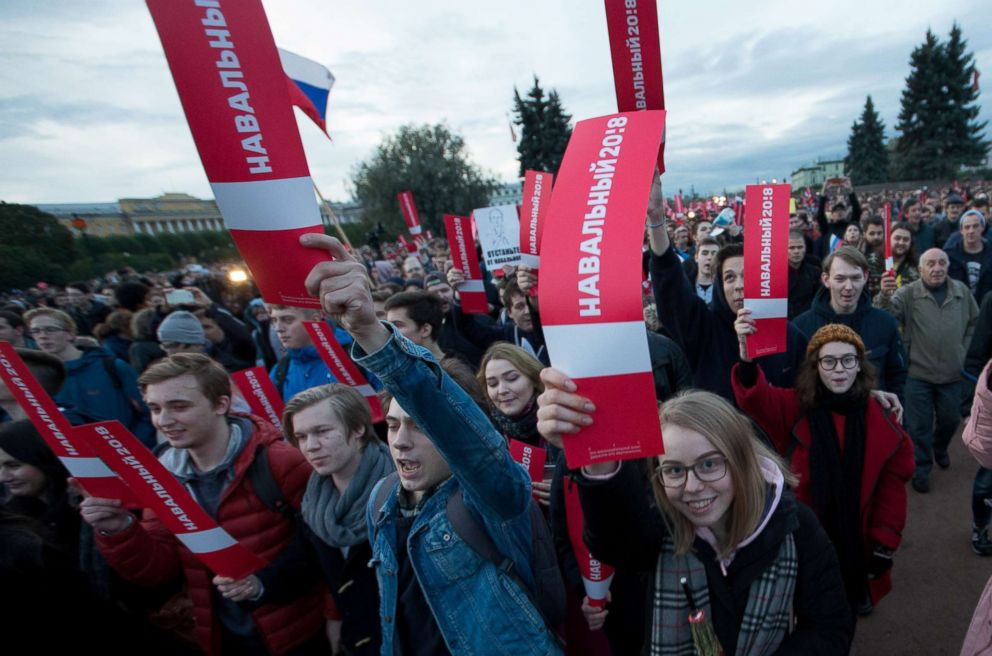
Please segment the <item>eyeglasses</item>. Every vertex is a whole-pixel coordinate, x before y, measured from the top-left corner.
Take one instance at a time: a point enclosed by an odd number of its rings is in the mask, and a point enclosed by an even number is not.
[[[849,370],[855,368],[859,362],[859,357],[855,354],[849,354],[838,358],[834,356],[825,356],[818,359],[819,366],[826,371],[830,371],[834,370],[839,362],[844,369]]]
[[[29,336],[46,335],[52,335],[61,332],[68,332],[65,328],[54,326],[46,326],[30,329],[27,331]]]
[[[698,480],[704,482],[715,482],[725,477],[727,470],[727,459],[721,455],[711,455],[704,458],[691,465],[685,465],[678,463],[664,463],[655,471],[655,477],[662,486],[673,488],[683,487],[687,480],[688,474],[691,470]]]

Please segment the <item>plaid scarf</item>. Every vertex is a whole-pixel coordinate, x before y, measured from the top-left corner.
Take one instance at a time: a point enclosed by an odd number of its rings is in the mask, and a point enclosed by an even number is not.
[[[650,655],[655,656],[695,656],[696,652],[689,621],[689,605],[680,584],[680,578],[686,577],[696,605],[703,610],[708,621],[712,622],[708,585],[704,565],[692,552],[682,556],[675,555],[673,541],[666,537],[657,562],[654,587]],[[793,536],[789,533],[783,541],[775,560],[750,587],[746,606],[739,630],[736,653],[741,656],[761,656],[774,653],[793,626],[792,605],[798,568],[798,560]]]

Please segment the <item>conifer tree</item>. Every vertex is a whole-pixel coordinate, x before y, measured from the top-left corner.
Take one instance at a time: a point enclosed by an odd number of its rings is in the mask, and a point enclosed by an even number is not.
[[[911,69],[901,99],[901,107],[896,128],[900,134],[896,149],[897,161],[897,178],[905,180],[939,178],[945,165],[940,161],[943,153],[939,116],[946,102],[942,90],[943,84],[940,78],[941,61],[943,57],[943,48],[934,34],[928,29],[924,43],[913,50],[910,60]]]
[[[989,143],[984,137],[985,122],[977,122],[979,108],[977,104],[978,90],[973,87],[973,79],[975,68],[973,54],[967,52],[967,41],[963,38],[959,24],[954,23],[944,53],[942,73],[947,90],[947,107],[942,117],[945,142],[944,158],[950,174],[956,173],[961,167],[979,165],[985,158]]]
[[[570,122],[571,116],[565,112],[559,96],[554,89],[546,97],[538,79],[535,75],[533,87],[528,91],[526,99],[521,97],[518,90],[514,87],[514,123],[521,127],[518,148],[521,178],[526,170],[541,170],[556,173],[561,163],[571,132]]]
[[[848,152],[845,162],[845,167],[854,184],[860,185],[880,183],[888,181],[888,154],[885,144],[884,132],[885,126],[875,108],[870,94],[866,100],[864,110],[860,120],[854,122],[848,141]]]

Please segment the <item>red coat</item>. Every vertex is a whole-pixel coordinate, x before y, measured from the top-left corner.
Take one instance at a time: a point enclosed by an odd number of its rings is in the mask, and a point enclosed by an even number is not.
[[[872,399],[867,406],[865,448],[860,495],[865,558],[869,558],[874,545],[878,544],[893,550],[897,549],[901,541],[907,513],[907,497],[906,486],[915,468],[913,445],[907,433],[894,419],[888,416],[876,400]],[[802,503],[810,504],[810,447],[812,436],[808,417],[801,413],[795,389],[773,387],[767,381],[761,369],[757,367],[758,379],[753,387],[745,388],[738,379],[738,363],[732,372],[732,383],[737,404],[743,412],[755,420],[768,435],[778,453],[790,460],[790,470],[800,478],[795,494]],[[891,570],[880,578],[869,581],[869,588],[873,601],[879,601],[891,588]]]
[[[295,531],[294,523],[283,514],[269,510],[251,489],[246,473],[259,445],[264,444],[274,479],[278,482],[287,500],[298,509],[312,469],[297,449],[285,442],[269,422],[252,416],[253,432],[234,463],[235,477],[225,489],[217,510],[217,522],[245,547],[271,562],[291,540]],[[219,654],[221,634],[214,613],[211,589],[214,574],[168,531],[150,510],[145,510],[142,521],[113,536],[97,538],[98,547],[114,569],[128,580],[140,585],[154,586],[170,582],[183,572],[194,608],[197,640],[207,654]],[[321,632],[324,624],[322,594],[316,591],[284,604],[263,604],[251,613],[260,633],[272,654],[283,654]]]

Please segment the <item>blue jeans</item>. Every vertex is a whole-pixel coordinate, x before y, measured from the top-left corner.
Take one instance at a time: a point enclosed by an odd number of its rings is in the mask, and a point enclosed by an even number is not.
[[[906,427],[914,443],[916,470],[913,478],[927,478],[932,468],[935,454],[942,456],[946,454],[948,445],[961,420],[960,405],[960,381],[937,385],[908,376],[905,388],[905,405]]]
[[[992,518],[992,474],[992,469],[980,467],[976,475],[973,486],[972,499],[973,523],[979,527],[987,526]]]

